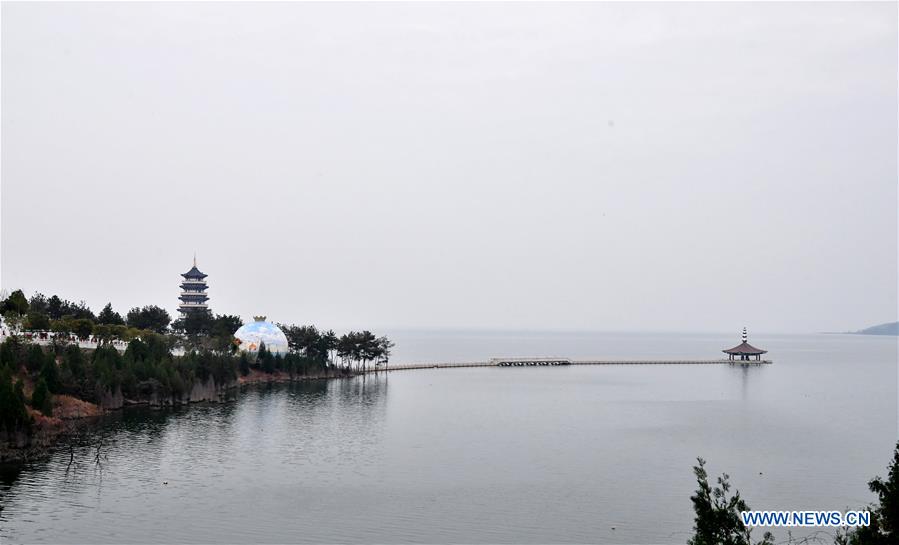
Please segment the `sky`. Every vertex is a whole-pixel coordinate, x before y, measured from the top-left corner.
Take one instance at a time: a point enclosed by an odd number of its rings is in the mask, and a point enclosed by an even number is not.
[[[262,3],[3,3],[0,63],[0,286],[85,301],[97,311],[109,301],[119,311],[155,303],[175,314],[180,278],[194,259],[208,276],[212,311],[337,328],[471,328],[641,331],[843,332],[897,319],[897,5],[893,3]]]

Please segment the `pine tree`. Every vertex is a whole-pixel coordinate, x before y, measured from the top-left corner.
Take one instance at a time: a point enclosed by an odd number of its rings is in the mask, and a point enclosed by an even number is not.
[[[16,337],[10,336],[0,345],[0,368],[6,367],[12,372],[16,372],[18,367],[19,340]]]
[[[124,325],[125,321],[120,314],[112,309],[111,303],[107,303],[98,316],[96,321],[100,324],[117,325]]]
[[[47,416],[52,416],[52,397],[49,391],[46,381],[41,377],[37,382],[32,397],[31,404],[33,408],[40,411]]]
[[[29,372],[32,373],[38,372],[43,366],[46,360],[46,358],[43,350],[39,345],[33,344],[29,349],[26,361],[26,367]]]
[[[839,542],[855,545],[891,545],[899,542],[899,442],[893,452],[893,458],[888,468],[888,477],[885,481],[877,476],[868,483],[869,489],[878,496],[878,504],[870,506],[871,518],[870,525],[866,527],[860,527],[852,531]]]
[[[14,290],[6,300],[0,302],[0,313],[13,312],[19,315],[23,315],[26,314],[29,308],[29,303],[22,290]]]
[[[740,513],[750,509],[736,489],[729,497],[730,489],[729,477],[726,473],[717,479],[718,485],[714,488],[709,484],[704,459],[698,458],[698,465],[693,467],[699,488],[691,499],[696,514],[694,524],[694,536],[688,541],[688,545],[752,545],[751,530],[743,524]],[[756,545],[773,545],[773,536],[766,531],[762,540]]]
[[[263,371],[270,374],[275,371],[275,356],[266,348],[264,343],[260,343],[260,347],[257,355],[257,359]]]
[[[0,429],[4,429],[8,432],[30,428],[30,418],[27,412],[23,398],[24,396],[20,394],[20,389],[21,381],[18,381],[17,386],[13,386],[12,380],[12,376],[8,368],[0,368]]]
[[[53,393],[59,393],[61,386],[59,376],[59,370],[56,361],[55,354],[51,351],[47,356],[40,371],[40,378],[45,381],[49,391]]]
[[[249,359],[246,352],[242,352],[239,359],[239,369],[242,376],[246,376],[250,374],[250,364]]]

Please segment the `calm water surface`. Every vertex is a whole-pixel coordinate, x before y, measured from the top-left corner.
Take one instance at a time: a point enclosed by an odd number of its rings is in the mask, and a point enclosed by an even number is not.
[[[49,460],[5,472],[0,483],[0,542],[82,543],[174,542],[528,542],[685,543],[693,523],[689,497],[695,486],[691,469],[697,455],[707,458],[712,473],[725,471],[755,509],[841,509],[859,507],[873,499],[864,485],[871,476],[884,473],[897,435],[896,338],[833,335],[755,336],[750,342],[769,349],[775,365],[747,368],[724,366],[634,366],[433,370],[399,372],[386,376],[245,389],[233,403],[202,405],[171,411],[128,410],[104,420],[105,459],[99,468],[93,464],[93,452],[78,450],[73,466],[61,448]],[[734,336],[536,333],[396,332],[396,361],[475,360],[493,356],[552,355],[575,357],[716,357],[716,351],[738,343]]]

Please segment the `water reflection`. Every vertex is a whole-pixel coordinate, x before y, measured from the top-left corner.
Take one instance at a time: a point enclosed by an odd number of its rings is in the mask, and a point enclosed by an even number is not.
[[[74,468],[66,469],[71,451],[62,443],[47,460],[0,471],[0,541],[23,542],[533,542],[681,543],[691,527],[692,465],[699,454],[708,458],[712,472],[727,471],[755,508],[795,505],[821,506],[822,497],[838,508],[863,504],[870,499],[865,481],[884,469],[896,427],[895,343],[798,337],[766,343],[781,356],[773,366],[628,366],[516,369],[423,370],[348,379],[246,387],[237,392],[237,402],[161,410],[134,408],[104,418],[95,433],[105,438],[103,466],[96,468],[91,447],[76,444]],[[631,351],[612,336],[607,339],[609,353]],[[671,350],[670,343],[653,345],[643,338],[644,352]],[[593,345],[571,350],[540,350],[561,353],[596,351]],[[825,353],[810,349],[824,342],[832,349]]]
[[[748,399],[749,385],[750,365],[742,365],[741,368],[741,379],[740,383],[741,387],[741,400],[745,401]]]

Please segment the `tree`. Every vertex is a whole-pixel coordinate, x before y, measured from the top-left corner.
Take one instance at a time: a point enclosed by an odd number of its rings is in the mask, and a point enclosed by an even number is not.
[[[48,314],[48,300],[43,294],[39,293],[35,293],[29,300],[29,311],[36,312],[44,314]]]
[[[8,368],[0,369],[0,430],[9,433],[24,429],[29,429],[31,420],[28,414],[23,400],[14,386],[12,382],[12,376]]]
[[[63,334],[67,334],[71,332],[71,321],[67,319],[54,319],[50,321],[50,330],[55,333]]]
[[[26,367],[29,372],[32,373],[38,372],[44,365],[46,360],[44,352],[40,346],[33,343],[29,348],[26,360]]]
[[[216,351],[236,353],[238,346],[234,342],[234,334],[243,324],[241,317],[234,315],[217,315],[210,330],[211,344],[212,349]]]
[[[56,355],[51,351],[47,356],[43,365],[40,371],[40,378],[45,381],[49,391],[53,393],[59,393],[61,384],[60,383],[58,367],[56,363]]]
[[[3,315],[3,322],[9,327],[11,331],[19,331],[24,323],[24,317],[20,314],[13,310],[7,310]]]
[[[85,339],[89,337],[93,331],[94,324],[91,320],[83,318],[75,319],[70,321],[71,332],[77,337],[81,339]]]
[[[9,336],[0,346],[0,369],[7,368],[12,372],[16,372],[19,363],[18,358],[20,346],[19,340],[15,337]]]
[[[359,334],[355,332],[350,332],[341,336],[337,341],[336,350],[338,356],[346,367],[350,367],[350,362],[358,362],[360,358],[359,353],[359,347],[358,340]]]
[[[18,378],[15,383],[14,390],[16,397],[23,403],[25,402],[24,383],[22,379]]]
[[[885,481],[878,476],[868,482],[869,489],[878,496],[878,504],[870,505],[871,518],[870,525],[866,527],[860,527],[851,531],[841,541],[850,545],[886,545],[895,544],[899,535],[899,442],[894,449],[893,458],[888,468],[888,477]]]
[[[363,370],[367,367],[367,363],[377,358],[378,356],[378,346],[376,337],[370,331],[364,330],[359,337],[359,355],[363,363]]]
[[[265,373],[272,374],[276,368],[274,354],[266,348],[264,342],[261,342],[257,355],[257,362]]]
[[[335,343],[328,342],[328,346],[333,347],[344,365],[349,366],[349,362],[354,362],[357,368],[361,366],[363,370],[367,367],[368,363],[374,361],[386,364],[389,360],[390,350],[394,345],[387,337],[377,337],[369,331],[357,332],[352,331],[338,338]]]
[[[329,347],[327,338],[320,333],[315,326],[310,325],[306,326],[279,325],[284,333],[288,340],[288,345],[290,349],[318,363],[323,363],[327,360]]]
[[[294,379],[297,373],[298,365],[298,360],[300,356],[293,352],[288,352],[285,356],[283,360],[283,368],[287,371],[289,376],[291,380]]]
[[[100,324],[113,325],[124,325],[125,321],[120,314],[112,309],[111,303],[107,303],[98,316],[96,321]]]
[[[693,467],[699,487],[695,494],[691,497],[696,515],[694,521],[694,536],[688,540],[688,545],[752,545],[751,530],[743,524],[740,512],[751,510],[736,490],[730,495],[729,475],[723,474],[717,480],[718,486],[712,488],[709,483],[704,460],[698,457],[698,465]],[[767,531],[757,545],[773,545],[773,536]]]
[[[879,505],[875,507],[876,517],[883,532],[888,535],[899,538],[899,442],[894,451],[893,459],[888,468],[888,477],[886,481],[877,476],[868,483],[869,489],[878,496]]]
[[[128,342],[141,337],[142,331],[134,327],[122,326],[123,330],[120,334],[120,338]]]
[[[63,310],[64,310],[63,302],[57,295],[53,295],[48,299],[47,304],[47,313],[52,320],[59,320],[64,314]]]
[[[181,341],[187,350],[193,349],[202,351],[225,352],[235,353],[237,349],[233,335],[243,324],[239,316],[225,315],[218,315],[214,317],[209,311],[194,311],[174,321],[171,326],[173,330],[186,335]]]
[[[92,311],[83,300],[76,305],[70,302],[67,314],[72,314],[76,318],[89,320],[93,322],[96,321],[96,317]]]
[[[74,345],[67,345],[63,354],[63,361],[76,376],[81,376],[84,372],[84,366],[85,364],[83,351],[78,347]]]
[[[29,305],[28,301],[21,289],[12,292],[9,297],[0,303],[0,310],[4,315],[8,312],[13,312],[19,315],[24,315],[28,311]]]
[[[333,330],[329,330],[322,335],[324,345],[326,349],[328,355],[327,360],[333,363],[338,342],[338,338]]]
[[[386,366],[389,362],[389,358],[391,354],[391,349],[396,345],[385,336],[377,338],[377,363],[382,364]]]
[[[240,317],[236,315],[216,315],[209,334],[215,337],[226,338],[230,341],[234,334],[243,324],[243,323]]]
[[[140,308],[136,307],[131,309],[127,315],[127,325],[131,327],[153,331],[157,333],[164,333],[172,319],[167,311],[155,305],[149,305]]]
[[[106,343],[110,342],[115,336],[114,328],[124,328],[124,326],[118,326],[103,324],[95,324],[92,330],[92,334],[100,341],[98,342]]]
[[[32,310],[28,312],[25,322],[25,328],[29,330],[38,331],[45,331],[50,329],[50,322],[49,318],[46,314]]]
[[[214,319],[211,312],[207,310],[197,310],[188,313],[184,316],[176,320],[172,324],[172,328],[176,331],[182,332],[189,335],[208,334],[212,328]]]
[[[250,374],[250,364],[249,359],[246,352],[242,352],[239,359],[239,369],[242,376],[246,376]]]
[[[32,392],[31,406],[35,409],[40,411],[47,416],[52,416],[52,398],[47,385],[44,379],[40,378],[37,382],[33,394]]]
[[[178,333],[183,333],[188,335],[207,334],[212,323],[212,314],[207,310],[198,310],[189,313],[174,320],[171,324],[172,330]]]

